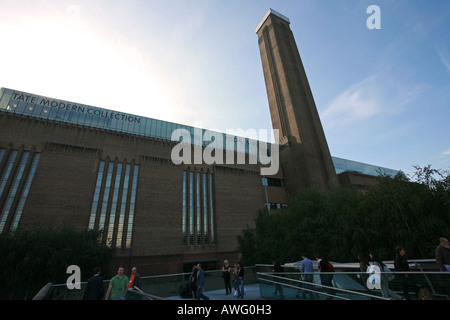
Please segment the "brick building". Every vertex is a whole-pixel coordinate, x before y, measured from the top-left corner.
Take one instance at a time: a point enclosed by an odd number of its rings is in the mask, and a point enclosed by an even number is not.
[[[285,77],[280,63],[288,59],[295,65],[302,64],[286,18],[270,9],[257,29],[274,128],[281,132],[279,145],[267,145],[259,141],[95,107],[4,88],[0,92],[0,232],[37,224],[46,225],[69,224],[80,230],[91,228],[103,229],[105,239],[109,244],[117,247],[117,263],[128,267],[137,264],[142,275],[175,273],[189,270],[192,262],[203,261],[214,266],[223,259],[238,262],[237,237],[247,225],[253,226],[257,211],[265,207],[276,211],[286,205],[287,193],[295,192],[296,188],[311,186],[323,188],[340,182],[351,183],[352,172],[370,179],[378,167],[338,158],[331,157],[303,68],[296,68],[295,72]],[[261,161],[261,154],[273,158],[280,147],[280,168],[274,174],[264,175],[260,169],[269,166]],[[223,139],[210,154],[216,161],[198,161],[197,155],[206,155],[212,143],[211,135]],[[173,151],[188,139],[188,148],[176,154],[190,160],[178,164],[174,159]],[[276,52],[287,38],[290,44],[289,54]],[[308,126],[298,125],[305,119],[305,114],[312,118],[306,119]],[[302,83],[302,92],[291,83]],[[176,129],[185,135],[172,137]],[[270,48],[268,41],[281,43]],[[368,184],[359,178],[361,185]]]

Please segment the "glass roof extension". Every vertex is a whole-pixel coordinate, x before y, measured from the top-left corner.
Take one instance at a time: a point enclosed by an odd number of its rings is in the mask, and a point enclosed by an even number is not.
[[[9,89],[5,88],[0,88],[0,111],[63,122],[126,133],[136,135],[172,141],[183,141],[179,136],[177,140],[172,140],[172,133],[177,129],[184,129],[190,134],[192,143],[206,146],[210,144],[212,140],[218,137],[222,139],[223,146],[223,150],[228,150],[232,146],[234,150],[245,153],[256,154],[258,149],[254,150],[253,146],[258,147],[258,141],[251,139],[245,139],[245,150],[238,149],[238,137],[218,132],[194,127],[140,116],[81,104],[37,95]],[[244,140],[239,146],[243,148]],[[207,136],[209,140],[205,141]],[[267,147],[270,149],[270,143]]]

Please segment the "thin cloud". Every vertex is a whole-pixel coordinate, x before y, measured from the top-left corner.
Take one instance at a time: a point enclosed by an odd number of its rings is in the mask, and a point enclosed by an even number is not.
[[[366,78],[355,84],[332,100],[328,107],[321,113],[321,118],[327,128],[340,128],[352,124],[366,122],[371,119],[382,113],[386,117],[396,116],[408,110],[409,106],[422,96],[428,88],[425,84],[405,84],[400,81],[386,68],[379,73]]]
[[[437,53],[442,63],[446,69],[448,74],[450,75],[450,54],[449,54],[444,50],[440,48],[437,49]]]
[[[375,95],[375,90],[373,90],[373,83],[376,76],[372,76],[361,81],[350,88],[333,99],[328,108],[321,115],[322,120],[331,126],[342,126],[350,124],[354,122],[365,120],[379,113],[381,109]]]

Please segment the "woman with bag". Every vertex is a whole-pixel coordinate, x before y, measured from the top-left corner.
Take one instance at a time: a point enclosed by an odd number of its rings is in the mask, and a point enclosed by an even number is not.
[[[197,273],[198,271],[196,266],[194,264],[192,272],[189,279],[190,290],[191,288],[193,298],[196,299],[197,297],[197,284],[196,286],[197,278]]]
[[[244,268],[240,262],[238,262],[236,267],[237,271],[236,288],[237,294],[237,298],[243,298],[244,294],[245,294],[244,283]]]
[[[392,291],[389,289],[388,284],[393,278],[393,274],[392,274],[390,269],[378,258],[378,254],[376,252],[372,251],[369,256],[373,260],[373,264],[378,267],[380,272],[381,272],[380,277],[380,288],[382,296],[382,297],[387,298],[392,297],[396,298],[400,298],[400,296],[396,294]]]

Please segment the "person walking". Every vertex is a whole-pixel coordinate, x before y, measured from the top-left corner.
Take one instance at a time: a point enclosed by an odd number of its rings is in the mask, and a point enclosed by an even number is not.
[[[369,276],[367,272],[370,265],[369,261],[364,253],[360,252],[357,257],[360,266],[359,268],[362,274],[358,274],[358,277],[360,277],[364,288],[367,293],[372,294],[367,284],[367,279],[368,281]]]
[[[380,272],[381,272],[380,277],[380,288],[382,296],[382,297],[387,298],[391,297],[396,299],[401,298],[400,296],[395,293],[391,290],[389,288],[388,284],[390,280],[391,274],[388,274],[391,272],[387,266],[379,259],[378,255],[375,251],[371,251],[369,255],[372,260],[374,265],[378,267]]]
[[[394,267],[396,272],[402,272],[399,276],[401,283],[401,287],[403,292],[403,296],[405,300],[410,300],[410,293],[409,295],[410,284],[414,292],[418,295],[420,288],[416,281],[409,275],[405,274],[404,272],[409,272],[410,270],[409,264],[406,255],[406,250],[400,246],[396,246],[396,256],[394,260]]]
[[[385,264],[378,258],[378,254],[374,251],[372,251],[369,255],[371,260],[372,260],[374,265],[378,267],[380,272],[382,272],[380,275],[380,287],[381,293],[383,297],[388,298],[389,296],[387,291],[388,289],[388,281],[386,275],[382,273],[385,272]]]
[[[284,272],[279,261],[278,260],[274,260],[273,263],[273,270],[271,270],[275,273],[282,273]],[[284,298],[284,294],[282,284],[281,286],[278,282],[275,286],[274,296],[275,295],[276,297],[279,291],[280,294],[280,296],[283,300]],[[280,279],[275,280],[278,281],[280,281]]]
[[[234,295],[236,298],[237,296],[238,285],[238,281],[239,275],[238,277],[239,271],[237,263],[234,263],[233,277]]]
[[[204,271],[202,268],[201,263],[197,264],[197,278],[196,282],[197,288],[197,300],[203,299],[204,300],[209,300],[209,296],[208,298],[205,294],[204,296],[204,285],[205,281],[204,277],[205,277]]]
[[[118,274],[111,279],[110,282],[106,295],[105,300],[107,300],[111,297],[111,300],[125,300],[125,296],[128,289],[128,278],[124,273],[124,269],[123,267],[119,267],[118,272]]]
[[[449,272],[450,270],[450,247],[449,240],[443,237],[442,236],[439,240],[440,244],[436,247],[435,252],[436,262],[439,267],[440,271],[445,272]]]
[[[221,274],[224,280],[225,289],[226,291],[226,295],[230,294],[232,293],[230,281],[231,277],[231,267],[228,260],[224,260],[224,264],[222,268],[222,274]]]
[[[306,253],[302,253],[301,273],[303,274],[302,277],[304,282],[313,283],[313,271],[314,273],[312,261],[309,259],[307,254]],[[312,285],[307,284],[303,284],[300,286],[306,289],[312,290],[314,289]],[[316,298],[316,294],[312,292],[308,291],[307,291],[309,294],[310,300],[315,300]],[[300,290],[300,295],[302,299],[306,299],[306,297],[305,290]]]
[[[192,295],[194,299],[197,299],[197,283],[196,285],[197,279],[197,274],[198,272],[196,264],[195,266],[194,264],[192,272],[189,278],[189,286],[192,292]]]
[[[332,287],[332,275],[330,274],[332,270],[331,269],[326,258],[317,256],[316,258],[318,262],[318,268],[320,275],[321,285],[329,287]],[[327,300],[331,300],[332,298],[331,294],[333,293],[331,289],[326,288],[323,290],[327,293],[326,298]]]
[[[101,272],[100,268],[96,267],[93,272],[94,273],[92,277],[87,281],[87,284],[85,290],[84,290],[82,299],[85,300],[102,300],[104,297],[104,290],[103,277],[100,276],[100,272]]]
[[[447,238],[441,237],[439,240],[439,244],[436,248],[435,250],[436,262],[441,272],[450,272],[450,246],[449,241]],[[446,294],[448,299],[450,300],[450,288],[446,287],[442,292]],[[441,281],[446,281],[447,276],[443,278],[440,275],[439,278],[441,278]]]
[[[366,273],[368,268],[370,264],[368,260],[364,254],[365,253],[359,253],[357,257],[359,262],[360,267],[360,271]]]

